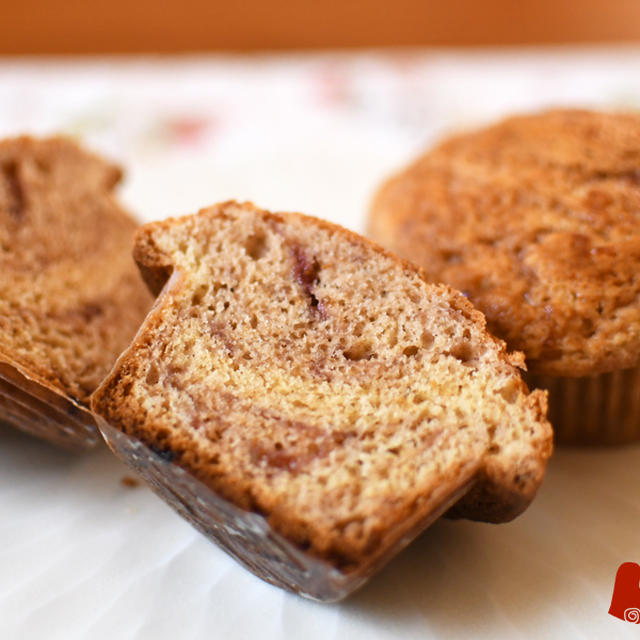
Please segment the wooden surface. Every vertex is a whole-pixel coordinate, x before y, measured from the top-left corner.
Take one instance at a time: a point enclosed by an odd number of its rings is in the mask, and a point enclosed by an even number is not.
[[[640,40],[640,1],[634,0],[379,0],[364,1],[334,0],[295,2],[284,0],[185,0],[170,2],[159,0],[49,0],[0,0],[0,54],[59,53],[107,53],[298,49],[311,48],[404,45],[446,45],[459,46],[631,41]]]

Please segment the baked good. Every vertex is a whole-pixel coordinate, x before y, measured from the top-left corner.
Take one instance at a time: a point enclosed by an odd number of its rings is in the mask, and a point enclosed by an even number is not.
[[[453,504],[453,515],[497,522],[512,519],[528,505],[540,483],[550,451],[551,429],[545,418],[546,396],[540,391],[529,394],[517,370],[523,360],[486,332],[483,318],[462,295],[444,286],[427,285],[419,270],[349,231],[303,215],[265,212],[249,204],[228,202],[187,217],[142,226],[136,235],[134,256],[153,292],[161,292],[137,337],[92,397],[92,408],[105,438],[114,451],[146,478],[178,511],[257,574],[271,582],[320,600],[336,600],[354,589],[385,560]]]
[[[486,316],[489,329],[507,342],[509,348],[525,352],[530,384],[550,389],[550,418],[560,442],[622,443],[640,438],[640,114],[556,110],[512,118],[482,130],[449,138],[389,180],[380,188],[371,206],[369,234],[400,255],[423,266],[430,281],[444,282],[461,290]]]
[[[114,199],[113,191],[121,176],[121,170],[64,138],[37,139],[22,137],[0,141],[0,419],[45,439],[71,449],[83,449],[99,442],[99,436],[88,407],[88,398],[136,332],[152,301],[131,257],[131,243],[136,224]]]

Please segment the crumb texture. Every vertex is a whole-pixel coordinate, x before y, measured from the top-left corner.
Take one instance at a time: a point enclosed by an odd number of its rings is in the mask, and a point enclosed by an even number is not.
[[[430,280],[447,283],[463,291],[486,316],[490,330],[507,341],[510,348],[525,352],[530,370],[546,375],[583,376],[637,366],[640,362],[640,116],[636,114],[611,114],[572,110],[557,110],[536,115],[511,118],[486,129],[446,140],[382,186],[373,203],[369,227],[371,236],[405,257],[423,266]]]
[[[115,201],[112,191],[121,176],[120,169],[82,150],[72,141],[62,138],[38,140],[24,137],[0,141],[0,360],[17,366],[22,371],[81,404],[86,404],[89,396],[114,363],[117,356],[129,343],[151,304],[151,299],[131,257],[132,239],[136,224]]]
[[[93,397],[92,408],[106,423],[143,442],[160,457],[187,470],[216,493],[241,508],[263,515],[276,532],[300,548],[340,566],[355,566],[398,541],[407,528],[427,519],[452,495],[471,482],[492,487],[493,519],[511,518],[528,504],[540,483],[550,448],[550,428],[545,418],[546,400],[542,392],[529,393],[503,344],[486,333],[483,318],[463,296],[446,287],[427,284],[418,270],[348,231],[299,214],[272,214],[247,204],[225,203],[185,218],[146,225],[137,233],[135,256],[143,269],[171,275],[137,338]]]

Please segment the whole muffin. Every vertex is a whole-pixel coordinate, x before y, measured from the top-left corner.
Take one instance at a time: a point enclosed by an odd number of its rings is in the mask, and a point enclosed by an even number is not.
[[[622,443],[640,439],[640,114],[556,110],[508,119],[488,128],[447,139],[383,185],[374,199],[369,222],[369,235],[399,254],[421,265],[431,280],[444,282],[462,290],[485,315],[490,329],[527,357],[529,384],[550,389],[550,416],[559,442]]]

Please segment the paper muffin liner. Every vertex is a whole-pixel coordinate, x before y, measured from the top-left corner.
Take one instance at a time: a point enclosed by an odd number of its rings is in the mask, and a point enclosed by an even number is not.
[[[555,441],[560,444],[621,444],[640,441],[640,366],[633,368],[620,370],[598,375],[574,378],[528,374],[524,377],[531,388],[540,388],[549,390],[549,419],[554,429]]]
[[[21,430],[72,452],[78,452],[92,448],[98,443],[99,437],[95,423],[90,413],[67,398],[30,379],[12,366],[0,361],[0,423],[7,423]]]
[[[344,598],[363,584],[389,560],[455,504],[477,481],[478,460],[474,460],[459,469],[461,483],[444,482],[432,492],[423,508],[399,524],[397,529],[386,536],[380,547],[357,566],[338,567],[307,553],[274,530],[265,516],[241,508],[219,495],[189,472],[141,441],[114,428],[100,416],[96,416],[97,424],[109,448],[147,482],[151,488],[199,531],[221,547],[247,569],[268,582],[310,599],[325,602],[335,602]]]

